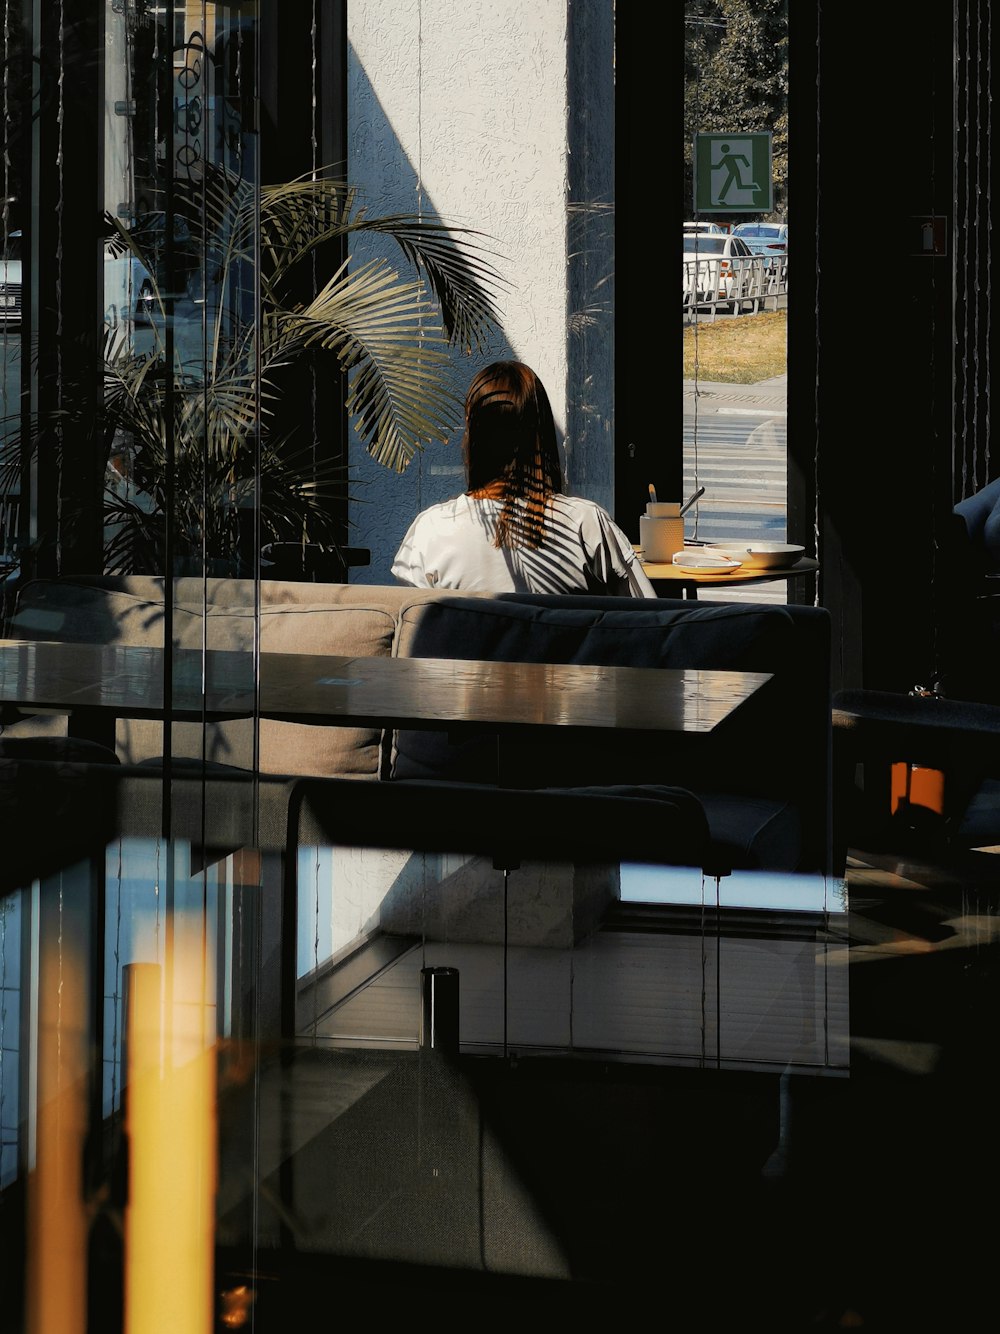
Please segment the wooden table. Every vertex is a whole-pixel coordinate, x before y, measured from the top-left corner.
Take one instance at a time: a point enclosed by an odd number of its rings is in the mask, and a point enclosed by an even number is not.
[[[493,730],[499,734],[546,728],[592,732],[606,729],[696,734],[709,734],[770,678],[766,673],[475,661],[451,659],[362,657],[346,658],[290,653],[260,655],[259,687],[254,686],[252,654],[227,651],[177,651],[170,665],[170,705],[164,703],[164,655],[158,648],[0,640],[0,701],[25,709],[42,708],[69,714],[71,732],[110,743],[118,717],[204,721],[252,716],[323,725]]]
[[[671,563],[641,561],[642,568],[660,596],[680,596],[696,598],[698,587],[717,586],[721,587],[769,582],[813,573],[819,569],[819,562],[813,558],[803,557],[793,564],[775,569],[751,569],[744,566],[734,570],[710,571],[698,571],[682,570]]]
[[[498,783],[503,787],[503,742],[538,728],[593,734],[612,729],[666,735],[681,745],[698,745],[771,678],[769,674],[728,671],[640,668],[424,658],[340,657],[291,653],[261,653],[256,683],[253,654],[221,651],[180,651],[170,656],[157,648],[0,640],[0,703],[68,712],[70,732],[113,746],[117,718],[166,718],[193,721],[255,716],[319,725],[352,725],[485,731],[496,736]],[[280,1031],[291,1039],[296,1031],[298,908],[297,859],[288,857],[282,892]],[[397,785],[388,784],[390,800],[400,796]]]

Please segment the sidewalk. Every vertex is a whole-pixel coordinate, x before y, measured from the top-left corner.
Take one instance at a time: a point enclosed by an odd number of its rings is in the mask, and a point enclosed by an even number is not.
[[[712,410],[724,405],[733,404],[781,409],[786,407],[787,373],[773,378],[751,384],[713,382],[691,378],[684,378],[684,388],[685,408],[691,408],[696,400],[699,411]]]

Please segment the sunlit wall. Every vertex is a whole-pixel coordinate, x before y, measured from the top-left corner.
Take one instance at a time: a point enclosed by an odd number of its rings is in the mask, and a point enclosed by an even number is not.
[[[610,506],[613,470],[610,223],[606,211],[613,197],[613,7],[514,0],[501,6],[464,4],[459,0],[422,0],[402,6],[391,0],[352,0],[348,13],[349,172],[377,210],[415,210],[437,214],[450,225],[477,231],[507,283],[498,300],[504,331],[486,357],[456,361],[456,390],[460,395],[483,360],[515,357],[530,364],[545,382],[565,444],[573,489]],[[372,550],[371,565],[352,574],[358,582],[385,583],[398,544],[417,510],[464,489],[459,427],[446,445],[430,444],[402,476],[377,468],[353,445],[356,540]],[[589,216],[573,210],[596,204]]]

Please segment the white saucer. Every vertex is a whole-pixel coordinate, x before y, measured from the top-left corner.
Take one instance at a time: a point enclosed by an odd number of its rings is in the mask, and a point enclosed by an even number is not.
[[[741,567],[741,561],[715,554],[689,551],[675,553],[672,561],[673,565],[685,572],[698,573],[728,572]]]

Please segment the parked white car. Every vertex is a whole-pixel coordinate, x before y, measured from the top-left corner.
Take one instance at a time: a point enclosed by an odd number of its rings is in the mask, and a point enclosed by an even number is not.
[[[683,228],[685,235],[692,233],[725,234],[727,229],[719,224],[709,221],[692,221],[684,221]]]
[[[109,328],[127,328],[137,322],[143,323],[148,321],[153,299],[153,279],[148,269],[131,254],[113,255],[106,253],[104,265],[104,286],[105,322]]]
[[[732,234],[743,239],[753,253],[763,255],[766,263],[787,255],[788,251],[788,225],[784,223],[760,222],[744,222],[734,227]]]
[[[175,217],[173,232],[174,246],[173,289],[166,287],[166,214],[160,211],[141,215],[133,224],[131,230],[143,252],[160,273],[158,280],[147,266],[130,252],[117,254],[109,247],[105,254],[105,319],[109,326],[149,325],[161,317],[161,303],[169,298],[174,309],[172,318],[191,319],[194,305],[204,304],[204,286],[200,255],[187,222],[181,217]]]
[[[682,283],[682,293],[690,296],[697,302],[724,299],[731,295],[735,273],[752,265],[753,255],[745,241],[730,234],[685,233],[684,237]]]

